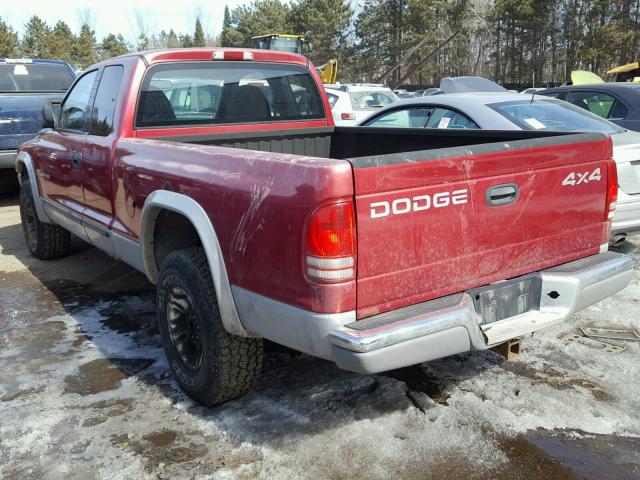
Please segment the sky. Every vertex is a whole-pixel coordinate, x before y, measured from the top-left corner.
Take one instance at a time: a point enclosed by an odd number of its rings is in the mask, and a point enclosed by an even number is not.
[[[83,18],[91,18],[90,22],[96,32],[96,37],[99,41],[108,33],[121,33],[128,41],[133,41],[139,32],[136,19],[141,19],[150,33],[158,33],[162,30],[168,31],[172,28],[178,33],[193,33],[196,16],[200,16],[206,34],[212,36],[221,32],[224,8],[227,4],[230,9],[242,4],[250,3],[249,0],[210,0],[206,1],[196,0],[111,0],[98,2],[85,0],[63,0],[59,3],[52,0],[30,0],[24,3],[17,1],[4,1],[0,1],[0,16],[16,30],[22,34],[24,25],[32,15],[36,14],[52,26],[59,20],[64,20],[77,34]]]

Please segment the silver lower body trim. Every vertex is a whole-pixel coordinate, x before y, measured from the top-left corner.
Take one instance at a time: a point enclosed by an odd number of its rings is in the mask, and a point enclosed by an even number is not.
[[[326,314],[316,313],[283,303],[232,285],[231,289],[240,320],[245,329],[253,335],[262,337],[288,347],[311,355],[333,361],[331,346],[328,340],[329,334],[341,326],[354,322],[356,318],[355,311],[332,314]]]

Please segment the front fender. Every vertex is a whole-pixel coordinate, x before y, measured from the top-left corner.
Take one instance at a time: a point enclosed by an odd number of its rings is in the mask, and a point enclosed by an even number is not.
[[[23,151],[19,151],[16,158],[15,169],[18,175],[18,180],[21,186],[25,180],[25,172],[31,187],[34,202],[39,220],[44,223],[54,223],[47,215],[43,207],[42,199],[39,192],[37,179],[32,159],[30,155]]]

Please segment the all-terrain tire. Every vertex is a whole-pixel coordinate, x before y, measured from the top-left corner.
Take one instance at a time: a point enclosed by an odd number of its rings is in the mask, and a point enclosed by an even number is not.
[[[38,217],[29,181],[25,180],[21,186],[20,195],[20,213],[23,232],[28,249],[34,257],[45,260],[59,258],[68,255],[70,248],[71,240],[71,236],[69,232],[61,227],[56,225],[41,222]]]
[[[247,393],[257,380],[262,369],[263,347],[262,339],[241,337],[228,333],[224,328],[208,263],[203,248],[195,247],[172,252],[161,264],[157,287],[158,327],[167,359],[178,383],[189,396],[206,406],[222,403]],[[194,347],[199,342],[201,348]]]

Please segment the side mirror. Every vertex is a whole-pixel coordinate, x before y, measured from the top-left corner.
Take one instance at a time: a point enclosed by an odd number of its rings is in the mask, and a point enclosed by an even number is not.
[[[306,42],[305,43],[306,49],[306,53],[312,53],[314,48],[314,46],[312,42],[308,41]]]
[[[53,109],[55,108],[52,101],[47,101],[43,107],[42,111],[43,121],[43,128],[55,128],[57,124],[57,111]],[[58,105],[57,105],[59,110],[59,103]]]

